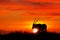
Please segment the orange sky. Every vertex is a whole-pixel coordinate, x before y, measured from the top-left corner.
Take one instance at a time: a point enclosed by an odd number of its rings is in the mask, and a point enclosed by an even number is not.
[[[37,0],[21,0],[20,1],[18,0],[19,1],[15,0],[11,1],[13,0],[5,1],[7,0],[2,1],[0,0],[0,30],[7,31],[11,31],[9,32],[16,31],[29,31],[27,32],[31,31],[33,22],[35,18],[37,18],[39,15],[40,19],[38,22],[39,23],[43,23],[47,24],[47,31],[50,32],[55,32],[60,33],[60,2],[59,4],[60,0],[48,0],[50,1],[46,0],[41,0],[43,1]]]

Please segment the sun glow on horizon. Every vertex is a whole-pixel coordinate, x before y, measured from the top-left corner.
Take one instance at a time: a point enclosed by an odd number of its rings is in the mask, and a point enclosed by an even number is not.
[[[36,29],[35,27],[33,30],[33,33],[37,33],[38,31],[37,27]]]

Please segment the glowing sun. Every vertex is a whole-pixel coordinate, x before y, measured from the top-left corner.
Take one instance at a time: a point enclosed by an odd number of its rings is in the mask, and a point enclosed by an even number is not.
[[[36,29],[35,27],[33,30],[33,33],[37,33],[38,31],[37,27]]]

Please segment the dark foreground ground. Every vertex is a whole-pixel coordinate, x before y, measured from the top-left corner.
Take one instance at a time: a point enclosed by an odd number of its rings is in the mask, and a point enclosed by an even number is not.
[[[0,35],[0,40],[60,40],[60,34],[52,33],[44,33],[34,34],[24,33],[14,32],[16,33],[11,33],[7,35]]]

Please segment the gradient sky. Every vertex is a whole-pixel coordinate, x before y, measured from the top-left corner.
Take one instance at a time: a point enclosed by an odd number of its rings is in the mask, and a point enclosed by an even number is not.
[[[0,32],[4,32],[9,31],[9,32],[18,31],[27,31],[28,32],[32,30],[32,25],[35,18],[38,18],[39,15],[40,18],[38,22],[39,23],[43,24],[43,23],[47,24],[47,31],[49,32],[53,32],[60,33],[60,2],[59,4],[60,0],[48,0],[50,1],[46,0],[0,0]]]

